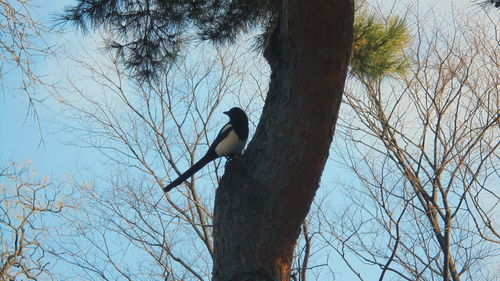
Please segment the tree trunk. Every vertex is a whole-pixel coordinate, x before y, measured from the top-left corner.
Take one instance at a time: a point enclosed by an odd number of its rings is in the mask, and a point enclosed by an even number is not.
[[[213,274],[213,281],[289,280],[294,247],[303,221],[315,195],[328,154],[333,135],[345,81],[352,39],[353,3],[349,0],[326,1],[284,0],[281,19],[264,54],[272,69],[270,88],[256,133],[245,154],[229,162],[216,194],[215,205],[214,230],[215,255]]]

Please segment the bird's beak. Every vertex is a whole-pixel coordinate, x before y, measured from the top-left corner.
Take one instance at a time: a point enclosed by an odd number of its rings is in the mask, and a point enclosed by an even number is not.
[[[222,113],[225,113],[223,114],[229,115],[229,111],[226,111]]]

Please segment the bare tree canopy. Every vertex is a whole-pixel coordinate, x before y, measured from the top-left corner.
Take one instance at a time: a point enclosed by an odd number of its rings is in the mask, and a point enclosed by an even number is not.
[[[6,166],[1,168],[0,175],[0,280],[55,280],[56,276],[52,271],[54,264],[49,256],[53,252],[47,242],[55,228],[55,223],[48,223],[52,219],[66,207],[65,196],[60,193],[47,178],[41,178],[35,177],[34,172],[28,164],[20,165],[13,162]]]
[[[0,2],[0,33],[2,37],[0,40],[0,55],[2,59],[2,63],[0,66],[0,76],[2,83],[1,87],[3,92],[12,92],[20,90],[26,94],[28,99],[28,103],[31,107],[34,103],[43,101],[38,86],[43,85],[47,83],[39,73],[35,69],[37,60],[52,53],[53,50],[46,40],[48,34],[48,30],[45,25],[41,23],[39,18],[33,14],[35,9],[31,1],[6,0]]]
[[[429,27],[424,23],[418,21],[414,38],[418,38],[408,53],[413,59],[407,74],[400,78],[371,80],[361,76],[347,89],[345,97],[346,109],[341,119],[339,132],[346,141],[341,149],[344,164],[356,174],[359,186],[349,184],[349,201],[352,205],[338,218],[327,224],[331,231],[327,239],[350,265],[353,261],[347,256],[354,255],[366,263],[377,265],[381,270],[379,281],[388,273],[407,280],[492,280],[494,275],[480,265],[499,254],[497,246],[500,238],[495,217],[500,199],[495,189],[498,185],[499,109],[499,48],[491,28],[479,23],[460,21],[451,31],[444,28]],[[323,223],[330,220],[326,217]]]

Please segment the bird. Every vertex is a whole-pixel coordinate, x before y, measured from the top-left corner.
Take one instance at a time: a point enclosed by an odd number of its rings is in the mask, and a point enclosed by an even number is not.
[[[238,107],[233,107],[228,111],[222,112],[227,115],[230,119],[228,123],[224,125],[209,148],[205,155],[186,171],[182,174],[179,177],[163,188],[163,192],[167,193],[173,188],[179,185],[210,162],[220,157],[226,157],[230,159],[242,153],[243,150],[247,141],[249,129],[248,128],[248,118],[244,111]]]

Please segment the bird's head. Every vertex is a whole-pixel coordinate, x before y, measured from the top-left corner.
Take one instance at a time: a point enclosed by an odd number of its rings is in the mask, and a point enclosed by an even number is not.
[[[247,120],[247,116],[243,110],[241,108],[237,107],[233,107],[228,111],[222,112],[225,114],[229,116],[230,120],[240,120],[245,121]]]

